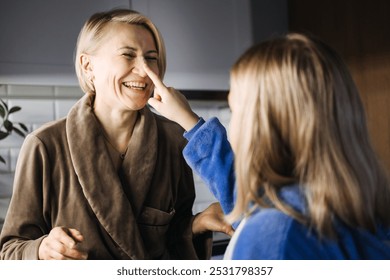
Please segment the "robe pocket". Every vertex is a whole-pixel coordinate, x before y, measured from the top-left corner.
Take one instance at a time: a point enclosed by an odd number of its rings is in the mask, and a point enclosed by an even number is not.
[[[139,219],[139,223],[147,225],[159,226],[163,226],[169,224],[173,217],[175,213],[175,211],[173,208],[170,212],[166,212],[155,208],[148,207],[144,207],[143,210],[140,215]]]
[[[169,212],[167,212],[154,208],[148,207],[144,207],[142,212],[140,214],[138,221],[139,228],[143,239],[145,247],[149,254],[152,259],[163,258],[166,253],[167,247],[167,232],[169,228],[170,223],[175,213],[174,209]]]

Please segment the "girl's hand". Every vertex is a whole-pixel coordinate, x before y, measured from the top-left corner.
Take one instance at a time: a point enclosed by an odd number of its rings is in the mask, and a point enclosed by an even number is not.
[[[218,202],[211,204],[208,208],[196,215],[192,225],[192,231],[194,235],[203,233],[207,231],[221,232],[231,236],[233,235],[234,231],[231,225],[225,221],[223,212],[219,203]]]
[[[40,245],[38,254],[40,260],[78,260],[87,259],[87,254],[77,249],[77,244],[83,241],[85,239],[78,230],[74,229],[70,229],[62,227],[54,227],[50,232],[48,236],[43,239]]]
[[[165,117],[177,123],[181,126],[187,131],[188,131],[196,125],[199,119],[199,117],[192,111],[188,102],[184,95],[178,91],[171,87],[166,87],[157,75],[149,68],[144,61],[144,70],[155,85],[154,96],[149,99],[148,103],[158,112]]]

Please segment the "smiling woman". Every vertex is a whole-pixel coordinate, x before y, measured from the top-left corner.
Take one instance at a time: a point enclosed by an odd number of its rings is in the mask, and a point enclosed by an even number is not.
[[[107,34],[104,39],[98,51],[90,55],[84,53],[80,55],[81,65],[82,69],[91,80],[94,86],[96,95],[95,104],[95,111],[97,114],[101,110],[111,110],[115,108],[122,111],[135,111],[144,107],[149,98],[153,88],[153,84],[143,70],[143,61],[146,60],[155,73],[159,73],[157,61],[157,51],[152,34],[143,26],[131,25],[124,23],[113,23],[106,27]]]
[[[93,15],[85,24],[79,35],[75,63],[76,72],[82,89],[86,94],[71,109],[66,118],[47,124],[30,134],[26,139],[21,150],[15,174],[14,191],[0,239],[1,259],[195,259],[211,257],[211,235],[208,229],[228,228],[223,221],[220,205],[214,205],[196,216],[191,213],[195,196],[192,172],[183,159],[182,152],[185,142],[182,129],[174,123],[152,112],[146,105],[154,89],[153,83],[145,71],[145,62],[151,71],[162,78],[165,72],[165,48],[160,34],[150,20],[136,12],[128,10],[116,10]]]

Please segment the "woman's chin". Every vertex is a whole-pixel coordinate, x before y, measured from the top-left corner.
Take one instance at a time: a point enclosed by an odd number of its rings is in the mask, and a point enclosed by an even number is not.
[[[124,102],[124,104],[129,110],[136,111],[143,109],[147,104],[147,100],[140,100],[134,101],[134,100],[130,102]]]
[[[143,108],[147,105],[148,100],[150,97],[150,93],[139,91],[135,92],[133,91],[128,95],[124,96],[124,99],[122,99],[123,104],[127,107],[132,110],[139,110]]]

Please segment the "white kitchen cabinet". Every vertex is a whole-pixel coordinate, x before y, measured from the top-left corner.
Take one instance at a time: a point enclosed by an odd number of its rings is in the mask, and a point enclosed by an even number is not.
[[[233,63],[244,50],[252,44],[252,34],[250,0],[131,0],[132,8],[148,16],[156,25],[162,34],[166,45],[168,62],[165,83],[180,89],[201,90],[226,90],[229,86],[229,70]]]
[[[93,13],[118,7],[131,8],[140,12],[151,18],[163,35],[167,49],[168,68],[165,80],[166,84],[184,90],[212,90],[226,91],[229,87],[229,72],[232,65],[242,52],[255,42],[273,33],[287,30],[287,0],[81,0],[0,0],[0,84],[8,84],[70,86],[78,85],[73,66],[73,55],[78,34],[85,20]]]
[[[77,85],[77,79],[74,73],[73,55],[78,35],[83,24],[93,13],[119,7],[130,8],[130,0],[12,0],[0,0],[0,84],[56,85]]]

